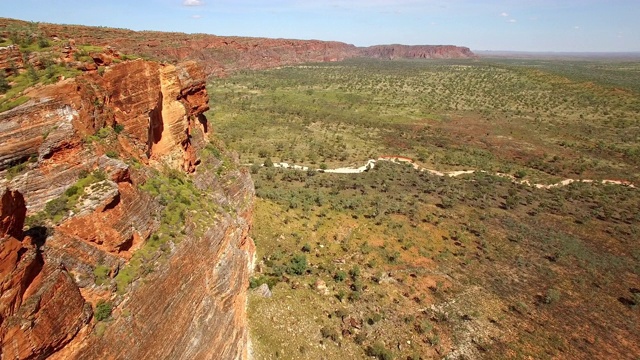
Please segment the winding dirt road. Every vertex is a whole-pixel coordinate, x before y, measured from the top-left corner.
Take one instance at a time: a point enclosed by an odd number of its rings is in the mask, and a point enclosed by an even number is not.
[[[439,171],[422,167],[415,163],[412,159],[398,156],[382,156],[377,159],[369,159],[363,166],[355,168],[353,167],[347,167],[331,169],[310,169],[314,171],[329,173],[344,174],[355,174],[362,173],[374,168],[377,162],[382,161],[409,164],[417,171],[429,173],[436,176],[441,176],[456,177],[467,174],[472,174],[476,172],[488,173],[487,171],[481,170],[467,170],[444,172]],[[622,180],[608,180],[574,179],[568,178],[553,184],[542,184],[532,183],[528,180],[522,179],[518,179],[510,174],[497,172],[492,174],[497,176],[510,179],[514,183],[521,184],[541,189],[548,189],[566,186],[575,182],[591,183],[612,184],[635,188],[637,187],[630,182]],[[285,162],[274,163],[274,167],[305,171],[310,170],[309,167],[285,163]]]

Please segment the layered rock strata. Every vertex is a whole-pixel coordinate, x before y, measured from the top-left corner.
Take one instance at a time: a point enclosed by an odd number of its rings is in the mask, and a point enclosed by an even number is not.
[[[192,359],[219,358],[239,359],[247,357],[247,336],[245,306],[249,266],[254,250],[248,234],[253,196],[253,185],[248,174],[239,170],[215,171],[223,163],[200,166],[199,151],[204,148],[209,131],[204,113],[208,108],[208,96],[205,89],[205,74],[193,61],[174,65],[137,60],[108,65],[102,75],[95,71],[51,85],[34,87],[26,93],[32,100],[0,115],[0,188],[3,192],[0,213],[0,355],[6,359],[53,358],[177,358]],[[187,216],[180,243],[171,243],[164,258],[154,255],[144,279],[134,279],[124,292],[116,294],[112,278],[128,264],[137,250],[159,229],[164,204],[139,188],[159,170],[163,169],[188,173],[204,196],[225,208],[204,224],[196,224]],[[93,309],[99,300],[110,302],[114,307],[112,321],[97,323]],[[31,225],[23,232],[25,219],[37,219],[45,214],[49,220]],[[98,267],[107,268],[107,278],[103,285],[97,281]]]

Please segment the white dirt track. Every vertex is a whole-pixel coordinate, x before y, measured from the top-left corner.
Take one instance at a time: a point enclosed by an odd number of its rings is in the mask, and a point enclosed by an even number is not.
[[[363,173],[374,168],[377,162],[382,161],[387,161],[397,163],[402,163],[411,165],[417,171],[424,172],[428,172],[433,175],[440,176],[456,177],[477,172],[488,173],[483,170],[464,170],[445,172],[424,168],[415,163],[412,159],[398,156],[382,156],[377,159],[369,159],[363,166],[357,167],[348,167],[329,169],[312,169],[308,167],[286,163],[287,162],[274,163],[274,167],[305,171],[314,170],[312,171],[340,174],[354,174]],[[510,179],[512,182],[529,186],[541,189],[548,189],[566,186],[575,182],[592,183],[611,184],[624,186],[632,188],[637,188],[634,184],[624,180],[610,180],[572,179],[568,178],[553,184],[542,184],[532,183],[528,180],[518,179],[512,175],[498,172],[493,174],[497,176]]]

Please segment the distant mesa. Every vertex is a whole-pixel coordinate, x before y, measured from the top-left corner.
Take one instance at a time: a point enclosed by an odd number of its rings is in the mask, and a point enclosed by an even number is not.
[[[450,45],[416,45],[412,46],[406,45],[394,44],[392,45],[380,45],[363,48],[360,51],[363,56],[367,57],[393,60],[394,59],[446,59],[469,58],[475,58],[476,56],[469,48]]]

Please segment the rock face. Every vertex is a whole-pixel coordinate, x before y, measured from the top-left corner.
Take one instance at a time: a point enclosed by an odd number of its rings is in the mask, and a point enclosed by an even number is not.
[[[379,45],[360,49],[361,55],[368,57],[393,60],[394,59],[441,59],[464,58],[474,58],[475,54],[468,48],[449,45],[420,45],[416,46],[400,45]]]
[[[24,237],[22,230],[26,209],[22,195],[15,191],[5,190],[0,211],[2,224],[2,237],[0,241],[0,288],[2,292],[0,299],[0,354],[3,358],[12,359],[42,358],[60,349],[74,337],[82,326],[86,325],[92,314],[91,307],[86,303],[77,286],[65,268],[45,260],[41,251],[29,237]]]
[[[28,210],[33,213],[42,210],[46,202],[58,197],[75,182],[81,172],[99,168],[101,150],[99,144],[91,148],[84,144],[102,128],[104,136],[113,136],[108,130],[120,125],[124,130],[123,136],[118,137],[120,145],[117,151],[145,162],[166,162],[177,168],[192,172],[197,162],[196,152],[204,143],[194,143],[192,133],[196,127],[205,130],[198,116],[208,109],[208,96],[205,88],[204,75],[193,62],[176,65],[162,65],[154,62],[139,60],[110,66],[103,76],[89,74],[31,91],[29,95],[33,100],[0,115],[0,175],[5,175],[5,179],[0,179],[0,186],[8,186],[25,194]],[[8,179],[6,170],[17,165],[24,167],[24,174]],[[51,187],[52,182],[59,186]]]
[[[6,236],[11,236],[15,238],[22,238],[22,230],[26,214],[26,208],[23,195],[16,191],[10,191],[6,189],[0,201],[0,238],[4,238]]]
[[[254,252],[253,243],[248,235],[253,199],[253,184],[247,173],[233,172],[227,180],[216,181],[217,187],[211,188],[213,197],[223,198],[224,202],[238,209],[238,214],[225,214],[217,219],[211,219],[210,229],[202,236],[190,235],[190,240],[181,242],[167,263],[147,277],[143,283],[133,290],[125,306],[131,315],[118,317],[106,330],[102,337],[88,337],[77,344],[72,344],[73,351],[60,353],[56,358],[96,359],[101,358],[130,359],[247,359],[246,290],[248,286],[249,266]],[[208,185],[212,175],[205,172],[195,174],[207,180],[197,180],[200,185]],[[188,227],[186,232],[192,232],[192,228]]]
[[[5,47],[0,47],[0,69],[3,69],[6,75],[14,74],[20,69],[24,68],[23,58],[18,46],[14,45],[10,45]]]
[[[31,88],[27,93],[31,100],[0,115],[0,187],[3,191],[0,214],[0,355],[3,359],[54,358],[169,358],[200,359],[219,358],[238,359],[247,357],[247,335],[245,306],[250,264],[254,251],[252,240],[248,237],[253,199],[253,184],[248,173],[233,169],[221,174],[210,166],[200,166],[199,151],[206,146],[208,98],[205,88],[205,74],[195,62],[168,64],[137,60],[109,64],[101,75],[94,71],[50,85]],[[154,254],[144,281],[134,281],[123,294],[115,293],[115,283],[109,279],[129,263],[136,252],[159,230],[164,203],[139,188],[158,170],[167,168],[190,175],[200,192],[226,209],[197,227],[186,215],[182,241],[164,250],[170,254],[162,261]],[[93,318],[93,307],[99,299],[113,302],[114,319],[106,325]],[[33,222],[43,216],[47,219],[42,225],[30,225],[26,234],[23,230],[26,216]],[[99,267],[106,268],[107,285],[101,285],[96,281]],[[103,65],[109,63],[109,58],[99,58]]]

